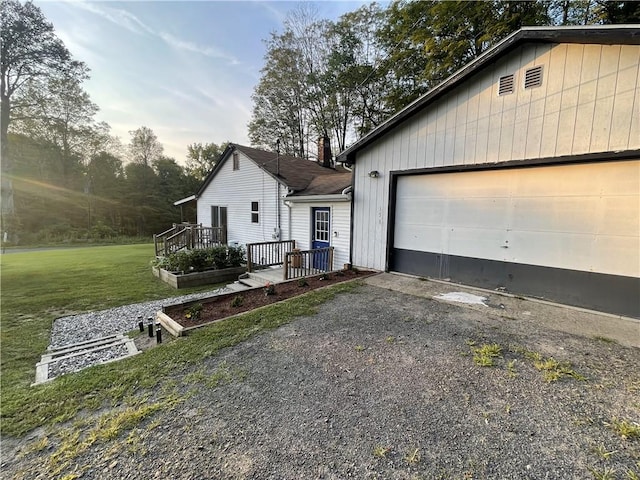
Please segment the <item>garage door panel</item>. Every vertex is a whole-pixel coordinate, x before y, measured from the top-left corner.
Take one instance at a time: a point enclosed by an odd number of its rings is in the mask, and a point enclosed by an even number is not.
[[[599,214],[599,205],[601,201],[599,197],[585,196],[574,196],[570,197],[549,195],[542,197],[525,197],[513,199],[513,215],[509,225],[512,230],[529,231],[580,233],[596,233]]]
[[[399,248],[411,250],[430,251],[438,252],[444,242],[441,235],[445,234],[440,226],[430,226],[426,225],[412,224],[403,230],[397,237],[394,243]]]
[[[447,220],[447,225],[454,227],[497,228],[503,229],[507,227],[509,206],[509,198],[477,198],[451,198],[448,203]]]
[[[457,228],[449,230],[448,243],[443,253],[474,258],[485,258],[493,260],[505,260],[505,234],[503,230],[484,228]]]
[[[592,271],[599,272],[609,270],[615,271],[619,274],[631,277],[640,277],[640,242],[637,237],[625,236],[609,236],[603,235],[595,237],[591,257]],[[636,292],[636,299],[640,294],[640,290]]]
[[[640,227],[640,217],[638,214],[638,207],[634,205],[635,199],[633,196],[616,196],[612,197],[604,197],[601,201],[603,213],[597,233],[604,234],[608,232],[616,232],[622,236],[628,236],[637,238]],[[640,244],[637,248],[640,249]]]
[[[432,225],[444,225],[447,208],[447,201],[443,199],[434,199],[430,198],[426,199],[411,198],[406,201],[402,202],[397,205],[398,211],[396,224],[405,225],[421,224]]]
[[[552,265],[556,268],[573,269],[577,263],[583,266],[582,270],[592,271],[592,242],[593,236],[581,234],[561,232],[539,232],[531,231],[521,232],[515,231],[510,234],[509,262],[546,266]]]

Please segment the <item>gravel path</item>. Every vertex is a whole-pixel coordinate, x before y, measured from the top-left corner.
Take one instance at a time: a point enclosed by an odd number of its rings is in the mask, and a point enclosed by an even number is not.
[[[186,295],[160,300],[134,304],[83,314],[63,317],[56,319],[52,328],[50,349],[57,348],[70,344],[99,338],[118,333],[126,333],[138,328],[139,316],[146,322],[149,317],[155,318],[156,312],[166,305],[193,300],[225,292],[228,290],[225,287],[202,293]]]
[[[619,479],[626,478],[630,470],[640,475],[640,439],[623,439],[609,427],[617,418],[640,422],[640,349],[538,328],[534,304],[528,320],[513,320],[494,314],[496,307],[474,309],[365,286],[353,293],[340,295],[323,306],[317,315],[300,319],[226,350],[172,379],[185,401],[137,425],[131,432],[107,443],[96,443],[74,460],[74,470],[83,479],[346,479],[588,479],[610,467]],[[60,445],[52,434],[47,449],[28,453],[7,466],[7,478],[50,478],[46,460]],[[532,352],[572,363],[576,372],[586,377],[585,382],[568,376],[550,384],[533,365]],[[472,349],[487,344],[499,344],[504,358],[495,357],[495,367],[481,367],[474,363]],[[221,383],[206,379],[223,378]]]

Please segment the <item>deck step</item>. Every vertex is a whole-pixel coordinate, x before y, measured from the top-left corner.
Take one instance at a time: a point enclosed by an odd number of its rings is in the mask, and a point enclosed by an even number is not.
[[[117,334],[91,340],[68,345],[55,349],[49,349],[48,352],[41,357],[41,361],[36,364],[36,379],[33,385],[41,384],[54,379],[57,375],[52,372],[56,371],[56,364],[69,362],[76,363],[73,359],[79,359],[79,367],[71,367],[66,369],[67,373],[71,373],[88,367],[94,365],[119,360],[140,353],[132,339],[122,334]],[[126,353],[114,356],[112,355],[102,355],[98,352],[111,350],[123,346]],[[82,357],[89,358],[86,360],[80,359]],[[104,359],[109,357],[109,361]]]
[[[246,285],[237,281],[232,284],[228,284],[225,288],[233,292],[240,292],[251,288]]]
[[[250,278],[246,278],[240,279],[237,281],[241,284],[245,285],[250,288],[260,287],[265,286],[268,282],[261,279],[258,279],[254,277]]]

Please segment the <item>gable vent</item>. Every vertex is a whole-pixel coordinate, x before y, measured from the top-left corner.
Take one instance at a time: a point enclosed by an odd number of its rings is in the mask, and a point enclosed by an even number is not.
[[[510,94],[514,92],[514,73],[509,75],[501,76],[499,79],[498,95],[505,95]]]
[[[542,85],[543,73],[543,66],[538,66],[526,70],[525,73],[524,88],[526,89],[538,87]]]

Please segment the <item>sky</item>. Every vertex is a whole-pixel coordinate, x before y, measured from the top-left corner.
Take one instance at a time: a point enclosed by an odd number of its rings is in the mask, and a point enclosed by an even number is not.
[[[91,99],[101,108],[96,120],[107,122],[111,127],[111,134],[119,137],[124,146],[129,143],[131,131],[144,125],[152,129],[164,147],[164,153],[184,165],[188,145],[195,142],[219,144],[226,141],[249,145],[247,125],[251,118],[252,104],[251,95],[259,80],[265,52],[264,40],[273,32],[281,32],[288,12],[296,8],[300,2],[278,1],[76,1],[35,1],[75,59],[85,62],[91,70],[91,78],[83,84]],[[366,1],[311,1],[320,18],[335,20],[344,13],[355,10]]]

